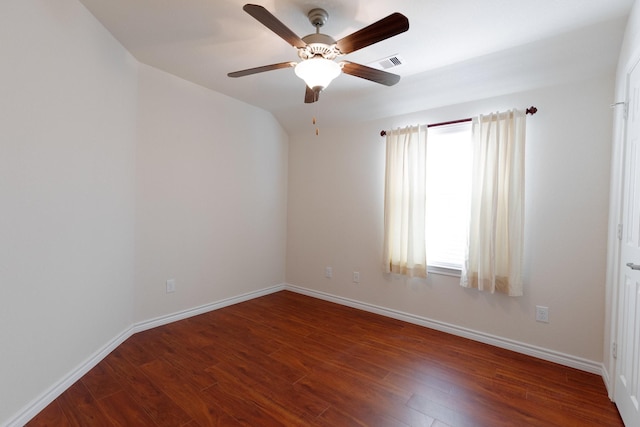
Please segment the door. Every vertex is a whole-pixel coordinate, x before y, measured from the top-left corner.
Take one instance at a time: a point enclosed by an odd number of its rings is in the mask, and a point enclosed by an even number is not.
[[[621,262],[618,287],[618,308],[617,355],[614,398],[626,426],[640,426],[640,252],[640,80],[640,65],[636,64],[628,78],[628,116],[626,125],[623,200],[623,227],[620,256]]]

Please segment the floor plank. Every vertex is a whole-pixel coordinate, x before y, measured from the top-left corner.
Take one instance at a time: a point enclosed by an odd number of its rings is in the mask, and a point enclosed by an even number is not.
[[[282,291],[136,334],[127,340],[35,417],[29,426],[245,426],[305,426],[320,427],[353,426],[397,427],[532,426],[623,426],[614,404],[609,401],[602,379],[598,376],[426,328],[290,292]]]

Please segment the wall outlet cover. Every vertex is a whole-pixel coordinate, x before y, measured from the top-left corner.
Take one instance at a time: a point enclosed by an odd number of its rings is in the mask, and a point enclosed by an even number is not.
[[[549,323],[549,316],[548,307],[542,306],[536,306],[536,321],[540,322]]]

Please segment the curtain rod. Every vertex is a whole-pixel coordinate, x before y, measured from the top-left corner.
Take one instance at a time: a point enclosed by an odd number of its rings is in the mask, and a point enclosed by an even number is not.
[[[427,126],[428,128],[448,125],[461,123],[468,122],[472,120],[472,118],[467,118],[463,119],[460,119],[456,120],[437,123],[429,124]],[[526,109],[526,114],[528,114],[532,115],[536,113],[538,109],[534,106],[530,107]],[[380,136],[386,136],[386,132],[387,131],[383,130],[380,132]]]

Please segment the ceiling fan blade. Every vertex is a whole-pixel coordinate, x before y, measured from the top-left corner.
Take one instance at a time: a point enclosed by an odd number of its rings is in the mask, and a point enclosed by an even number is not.
[[[346,61],[342,61],[342,71],[347,74],[365,79],[388,86],[392,86],[399,82],[401,76],[373,68],[359,64]]]
[[[293,32],[265,8],[259,5],[249,4],[245,4],[242,9],[291,45],[297,48],[303,48],[307,45],[300,37]]]
[[[305,98],[304,102],[307,103],[313,103],[318,101],[319,99],[319,95],[320,91],[315,91],[307,86],[305,84],[305,90],[306,88],[305,94]]]
[[[396,12],[376,22],[337,41],[337,45],[339,49],[343,54],[347,54],[394,36],[406,31],[409,29],[409,22],[407,17],[401,14]]]
[[[295,67],[296,62],[283,62],[281,63],[273,64],[242,70],[234,72],[228,73],[228,77],[240,77],[254,74],[269,71],[278,69]]]

